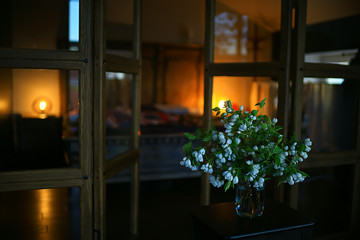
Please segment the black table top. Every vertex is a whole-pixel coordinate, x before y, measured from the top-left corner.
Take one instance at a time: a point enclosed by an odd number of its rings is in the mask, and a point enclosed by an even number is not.
[[[213,231],[219,236],[223,238],[239,238],[253,236],[275,232],[284,231],[294,229],[304,228],[313,226],[316,223],[310,218],[300,215],[296,210],[274,201],[266,200],[264,213],[261,217],[250,219],[246,219],[238,216],[235,210],[235,202],[228,202],[199,207],[192,210],[191,215],[197,220]]]

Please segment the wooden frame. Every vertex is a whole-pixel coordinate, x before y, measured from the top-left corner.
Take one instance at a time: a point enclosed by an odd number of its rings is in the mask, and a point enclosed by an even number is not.
[[[278,106],[278,111],[279,125],[284,126],[283,135],[286,137],[291,130],[296,132],[300,137],[301,125],[302,98],[303,82],[304,76],[309,77],[330,77],[360,79],[360,67],[356,66],[348,66],[331,64],[309,63],[304,63],[307,4],[307,0],[282,0],[281,5],[281,37],[280,62],[252,63],[214,63],[214,28],[215,0],[206,0],[206,7],[205,55],[205,66],[204,123],[204,127],[210,129],[212,117],[211,111],[213,76],[277,76],[279,80],[278,97],[279,101]],[[300,168],[307,168],[336,166],[348,164],[354,165],[354,173],[352,207],[351,224],[352,231],[359,224],[360,198],[360,121],[360,106],[358,111],[357,138],[356,149],[349,151],[343,151],[327,153],[312,153],[309,160],[300,164]],[[282,185],[277,195],[278,200],[282,201],[286,201],[288,205],[297,208],[298,195],[298,186],[293,187],[286,189]],[[201,204],[209,204],[210,195],[209,182],[203,174],[201,189]],[[292,27],[292,22],[293,18],[295,21],[294,30]],[[290,114],[291,119],[287,119]],[[358,106],[360,105],[359,99]]]
[[[215,0],[206,0],[206,17],[205,40],[205,70],[204,105],[204,128],[209,129],[211,125],[212,119],[211,107],[212,102],[213,80],[213,76],[263,76],[278,77],[279,81],[279,98],[278,117],[280,123],[287,126],[287,115],[289,111],[289,94],[290,60],[291,38],[292,1],[282,1],[281,8],[282,8],[281,23],[281,38],[280,61],[267,62],[227,63],[214,63],[214,32]],[[210,190],[209,181],[206,174],[202,175],[201,196],[201,204],[206,205],[210,203]],[[283,186],[278,194],[281,201],[283,201],[284,193]],[[287,128],[285,128],[283,135],[287,136]]]
[[[80,111],[79,114],[79,127],[80,131],[79,140],[80,149],[79,153],[80,163],[80,168],[67,168],[23,171],[0,172],[0,191],[15,191],[48,188],[73,187],[80,187],[81,229],[81,239],[93,239],[93,230],[87,226],[92,226],[92,153],[88,150],[92,148],[92,80],[92,55],[91,30],[92,8],[91,0],[80,0],[80,51],[75,52],[60,50],[13,49],[0,49],[0,68],[16,68],[39,69],[71,69],[80,71],[79,94]]]
[[[95,52],[94,73],[94,126],[98,126],[94,130],[94,227],[99,239],[106,239],[106,227],[105,223],[106,205],[106,180],[115,175],[125,168],[131,168],[131,200],[130,233],[137,236],[138,228],[139,181],[139,143],[140,105],[141,57],[141,38],[140,34],[141,24],[141,15],[140,11],[141,5],[141,0],[134,0],[134,25],[133,58],[128,58],[112,54],[106,54],[106,44],[104,28],[105,10],[105,1],[95,1],[95,26],[94,24],[95,39],[94,54]],[[106,71],[112,71],[130,73],[133,75],[131,91],[132,95],[131,106],[133,110],[132,127],[131,131],[132,135],[132,143],[133,149],[107,161],[105,152],[106,146],[106,131],[105,126],[106,120],[105,116],[106,108]]]

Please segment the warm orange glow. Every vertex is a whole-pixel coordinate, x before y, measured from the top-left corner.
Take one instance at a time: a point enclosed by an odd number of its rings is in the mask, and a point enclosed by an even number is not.
[[[218,106],[220,109],[224,109],[226,104],[226,101],[224,100],[220,100]]]
[[[41,111],[44,111],[47,105],[46,101],[42,101],[39,103],[39,107]]]

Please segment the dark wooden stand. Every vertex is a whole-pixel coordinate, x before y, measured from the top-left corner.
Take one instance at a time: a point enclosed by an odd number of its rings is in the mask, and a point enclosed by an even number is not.
[[[262,216],[254,219],[245,219],[238,216],[235,210],[234,202],[229,202],[210,205],[197,208],[192,211],[191,214],[193,221],[193,239],[231,239],[272,240],[311,240],[312,238],[314,222],[312,219],[302,216],[295,210],[274,201],[267,200],[265,206],[265,210]]]

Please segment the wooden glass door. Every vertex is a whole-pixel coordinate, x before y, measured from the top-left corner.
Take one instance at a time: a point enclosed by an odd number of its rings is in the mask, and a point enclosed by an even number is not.
[[[95,6],[95,24],[94,28],[95,36],[94,99],[94,181],[95,228],[98,233],[98,239],[106,239],[106,225],[105,221],[106,213],[106,181],[126,168],[131,168],[130,229],[130,235],[137,235],[137,229],[139,178],[139,163],[140,89],[141,71],[140,66],[141,62],[140,53],[140,0],[122,1],[106,0],[108,1],[96,1]]]
[[[65,238],[78,239],[92,239],[93,234],[92,223],[92,88],[92,67],[91,30],[92,4],[90,0],[29,1],[17,0],[5,2],[1,9],[0,66],[0,115],[1,147],[0,188],[2,199],[6,199],[11,209],[11,217],[16,216],[16,202],[22,200],[20,207],[35,206],[31,211],[25,211],[18,216],[23,220],[35,216],[37,223],[29,221],[30,225],[20,227],[16,219],[12,224],[19,227],[11,233],[22,239],[41,238],[35,234],[46,234],[54,237],[60,232]],[[68,204],[72,197],[76,198],[77,210],[66,208],[57,208]],[[77,230],[73,230],[74,225],[68,225],[67,218],[74,220]],[[61,227],[62,220],[65,225]]]

